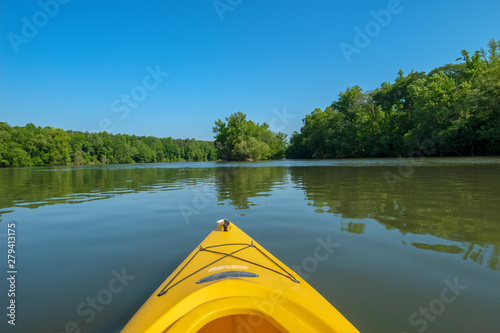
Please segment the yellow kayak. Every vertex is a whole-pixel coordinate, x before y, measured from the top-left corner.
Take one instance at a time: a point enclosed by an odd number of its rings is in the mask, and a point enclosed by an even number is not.
[[[232,223],[226,220],[219,220],[217,226],[206,238],[160,286],[125,326],[121,333],[140,332],[157,333],[162,332],[175,333],[189,333],[193,332],[208,333],[236,333],[322,332],[359,332],[350,322],[304,280]]]

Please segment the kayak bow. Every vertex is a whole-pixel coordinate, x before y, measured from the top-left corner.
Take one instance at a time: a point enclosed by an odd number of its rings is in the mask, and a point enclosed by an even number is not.
[[[208,333],[214,332],[223,333],[227,332],[256,333],[267,332],[271,333],[288,332],[359,332],[350,322],[304,280],[232,223],[226,220],[219,220],[217,226],[205,239],[160,286],[125,326],[121,333],[141,332],[156,333],[162,332],[175,333],[189,333],[193,332]]]

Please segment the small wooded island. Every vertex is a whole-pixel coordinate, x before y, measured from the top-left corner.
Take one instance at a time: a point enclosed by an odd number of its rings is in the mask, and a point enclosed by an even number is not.
[[[318,108],[304,117],[301,132],[294,132],[288,143],[285,133],[272,133],[267,123],[259,124],[247,119],[245,113],[237,112],[226,118],[226,122],[217,119],[213,128],[215,135],[215,142],[190,139],[178,139],[120,134],[82,132],[49,127],[38,127],[30,123],[23,127],[12,126],[0,121],[0,166],[70,165],[191,161],[232,160],[260,160],[290,158],[336,158],[367,157],[495,155],[500,153],[500,42],[493,39],[488,43],[488,50],[478,50],[472,56],[464,49],[456,64],[448,64],[434,69],[428,73],[413,71],[406,75],[400,70],[394,83],[383,82],[376,90],[366,91],[356,85],[339,94],[338,98],[323,110]]]

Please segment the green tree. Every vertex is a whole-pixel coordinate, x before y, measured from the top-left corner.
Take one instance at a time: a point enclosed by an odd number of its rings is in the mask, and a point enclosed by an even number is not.
[[[0,123],[0,166],[60,165],[74,164],[81,165],[116,163],[142,163],[180,161],[180,160],[197,161],[216,160],[217,155],[213,142],[186,139],[158,138],[150,136],[139,136],[123,134],[114,135],[106,132],[93,133],[59,129],[50,127],[37,127],[33,124],[29,123],[22,127],[12,127],[5,123]]]
[[[406,77],[401,70],[393,83],[384,82],[376,90],[364,92],[359,86],[348,87],[326,110],[317,109],[305,116],[300,133],[293,133],[286,155],[291,158],[325,158],[407,156],[416,154],[433,155],[457,155],[500,154],[500,41],[490,40],[488,51],[480,50],[471,55],[466,50],[462,50],[462,56],[456,60],[461,63],[444,65],[427,73],[411,71]]]
[[[237,112],[226,118],[226,123],[218,118],[213,129],[215,136],[214,146],[218,153],[218,157],[224,160],[264,160],[284,157],[287,146],[286,137],[283,133],[274,133],[269,129],[269,125],[265,123],[261,125],[252,121],[246,119],[246,115],[241,112]]]

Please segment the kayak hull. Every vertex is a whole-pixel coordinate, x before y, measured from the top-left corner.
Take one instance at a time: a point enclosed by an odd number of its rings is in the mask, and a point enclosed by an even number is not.
[[[138,332],[159,333],[157,332],[180,333],[199,332],[203,333],[220,332],[267,332],[271,333],[288,332],[358,332],[351,323],[305,281],[236,226],[231,223],[224,232],[224,225],[216,227],[207,237],[160,286],[139,310],[124,328],[123,333]]]

